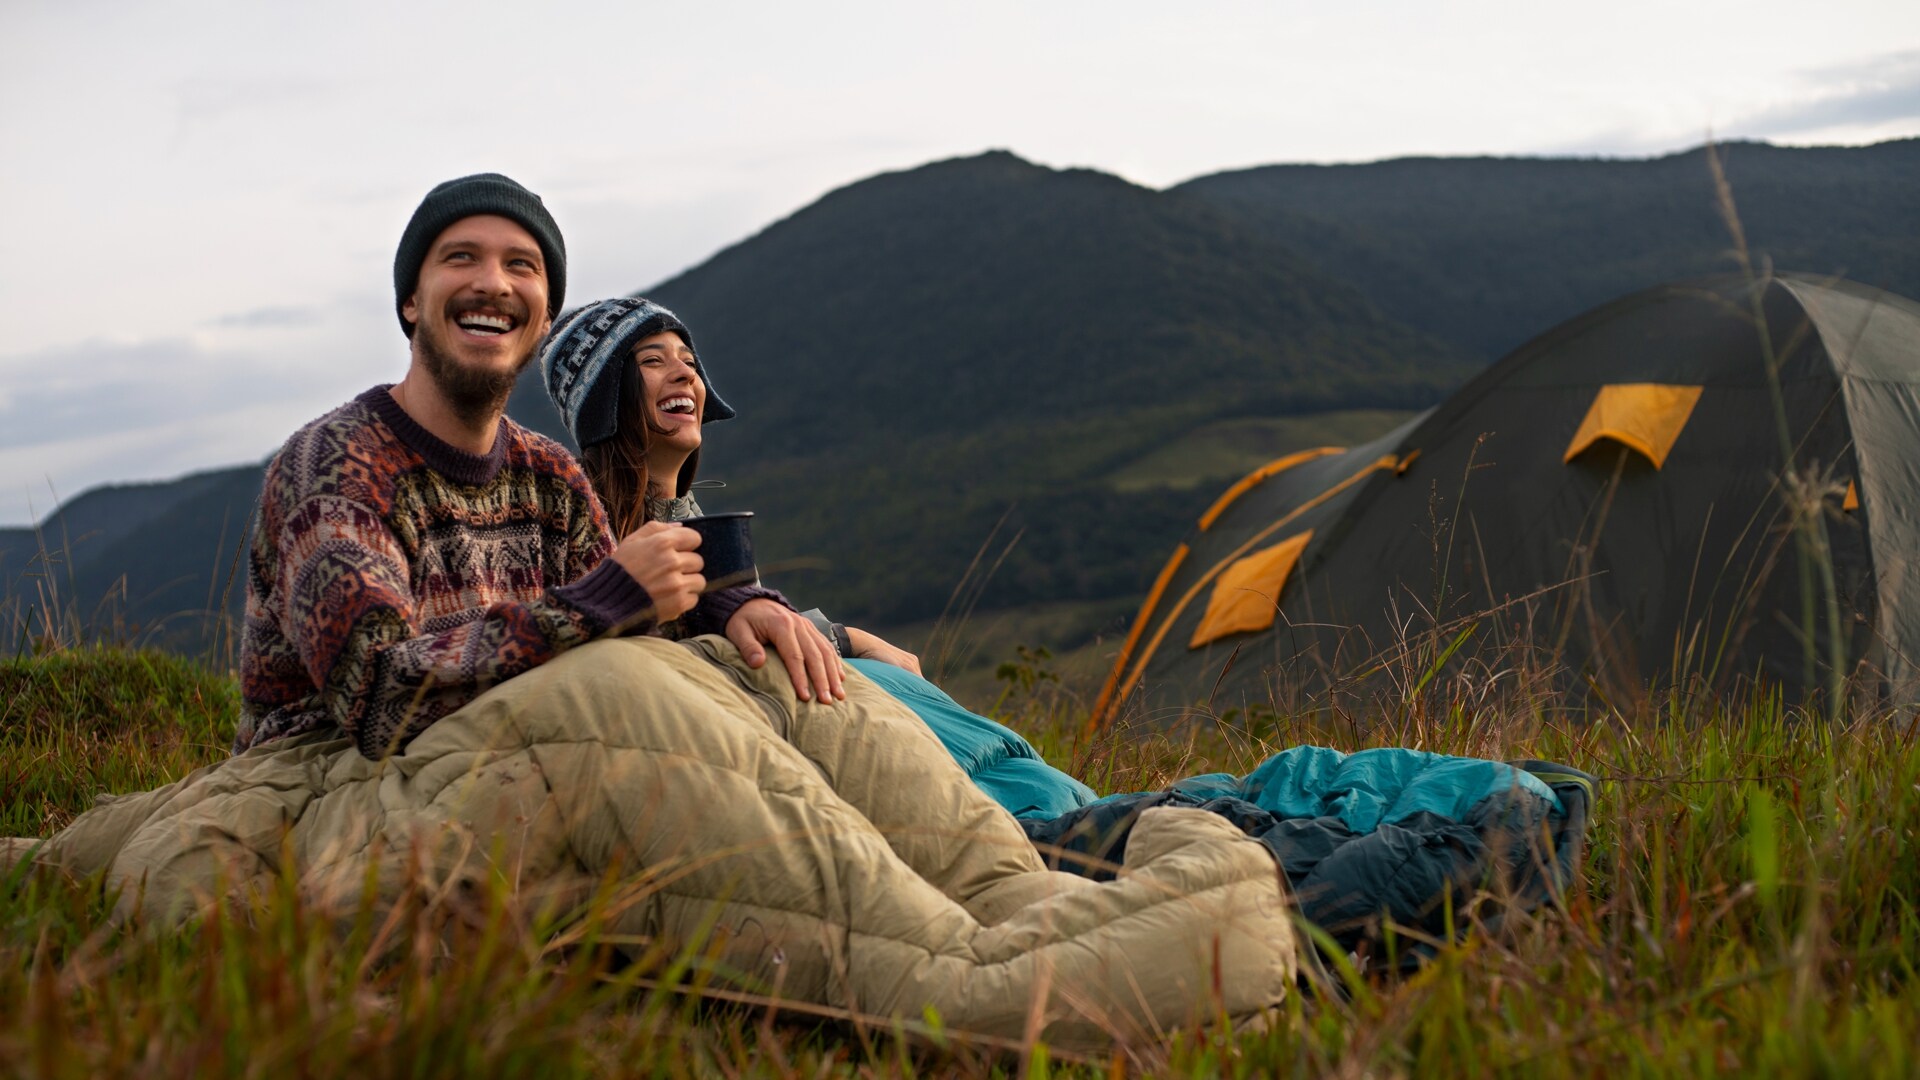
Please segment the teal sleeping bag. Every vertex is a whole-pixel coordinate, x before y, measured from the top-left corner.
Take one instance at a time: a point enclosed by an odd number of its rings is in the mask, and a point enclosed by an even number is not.
[[[927,680],[878,661],[850,660],[851,664],[919,715],[974,782],[1013,814],[1053,867],[1097,878],[1108,878],[1123,861],[1130,828],[1143,811],[1159,806],[1192,806],[1226,817],[1273,852],[1302,913],[1348,950],[1381,936],[1388,922],[1442,940],[1449,925],[1463,933],[1470,910],[1495,923],[1509,911],[1528,911],[1556,898],[1577,873],[1594,792],[1595,778],[1575,769],[1538,760],[1510,763],[1383,747],[1350,753],[1314,746],[1297,746],[1275,755],[1246,776],[1217,773],[1185,778],[1163,790],[1098,797],[1084,784],[1047,764],[1024,738],[1004,725],[972,713]],[[1419,946],[1401,953],[1409,961],[1431,950]]]
[[[930,681],[878,660],[852,659],[847,662],[920,716],[974,783],[1018,818],[1052,819],[1096,801],[1096,794],[1082,782],[1046,763],[1028,741],[1008,727],[965,709]]]

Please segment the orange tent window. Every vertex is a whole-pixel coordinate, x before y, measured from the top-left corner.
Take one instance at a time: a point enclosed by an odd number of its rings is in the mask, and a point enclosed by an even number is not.
[[[1313,534],[1308,530],[1234,562],[1222,572],[1215,586],[1206,611],[1190,641],[1189,648],[1194,649],[1228,635],[1267,629],[1275,622],[1281,591]]]
[[[1850,480],[1843,499],[1842,510],[1848,512],[1859,510],[1861,503],[1855,482]]]
[[[1613,439],[1645,456],[1657,469],[1662,466],[1699,400],[1704,387],[1660,384],[1621,384],[1602,386],[1563,456],[1567,463],[1602,439]]]

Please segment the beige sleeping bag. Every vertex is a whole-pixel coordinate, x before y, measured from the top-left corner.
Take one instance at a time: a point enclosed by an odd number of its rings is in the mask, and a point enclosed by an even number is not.
[[[951,1028],[1019,1038],[1037,993],[1046,995],[1047,1039],[1081,1044],[1184,1024],[1220,1009],[1241,1018],[1279,1001],[1292,985],[1296,946],[1275,863],[1265,848],[1216,815],[1173,807],[1148,811],[1131,836],[1124,873],[1106,884],[1047,871],[1013,817],[975,787],[916,716],[853,671],[845,703],[799,703],[777,657],[755,672],[718,636],[678,643],[641,637],[591,643],[500,686],[432,726],[387,762],[367,761],[345,740],[296,739],[256,749],[155,791],[108,800],[47,842],[38,858],[78,874],[107,872],[151,918],[187,919],[219,888],[264,889],[287,851],[308,886],[357,898],[373,860],[384,900],[395,897],[410,871],[461,889],[500,875],[530,901],[575,905],[613,868],[638,884],[645,899],[619,914],[614,932],[712,948],[741,988],[865,1013],[916,1018],[930,1005]]]

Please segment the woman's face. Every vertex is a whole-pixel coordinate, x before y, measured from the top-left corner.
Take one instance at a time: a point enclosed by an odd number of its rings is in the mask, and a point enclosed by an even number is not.
[[[676,332],[664,331],[641,340],[636,346],[634,356],[642,374],[644,399],[651,407],[654,423],[667,433],[654,432],[651,436],[651,446],[662,451],[676,451],[683,455],[698,449],[701,444],[701,416],[705,406],[706,389],[695,368],[693,352]]]

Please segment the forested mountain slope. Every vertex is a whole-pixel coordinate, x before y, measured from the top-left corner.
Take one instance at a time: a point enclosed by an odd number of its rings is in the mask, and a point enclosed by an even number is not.
[[[1203,176],[1174,188],[1232,214],[1281,243],[1313,253],[1319,268],[1364,287],[1369,297],[1391,315],[1489,361],[1550,326],[1621,295],[1665,281],[1733,270],[1731,237],[1721,213],[1705,148],[1649,160],[1469,158],[1410,158],[1342,166],[1277,165]],[[1911,297],[1920,291],[1920,138],[1862,147],[1790,148],[1739,142],[1719,148],[1740,220],[1753,253],[1783,269],[1836,274]]]

